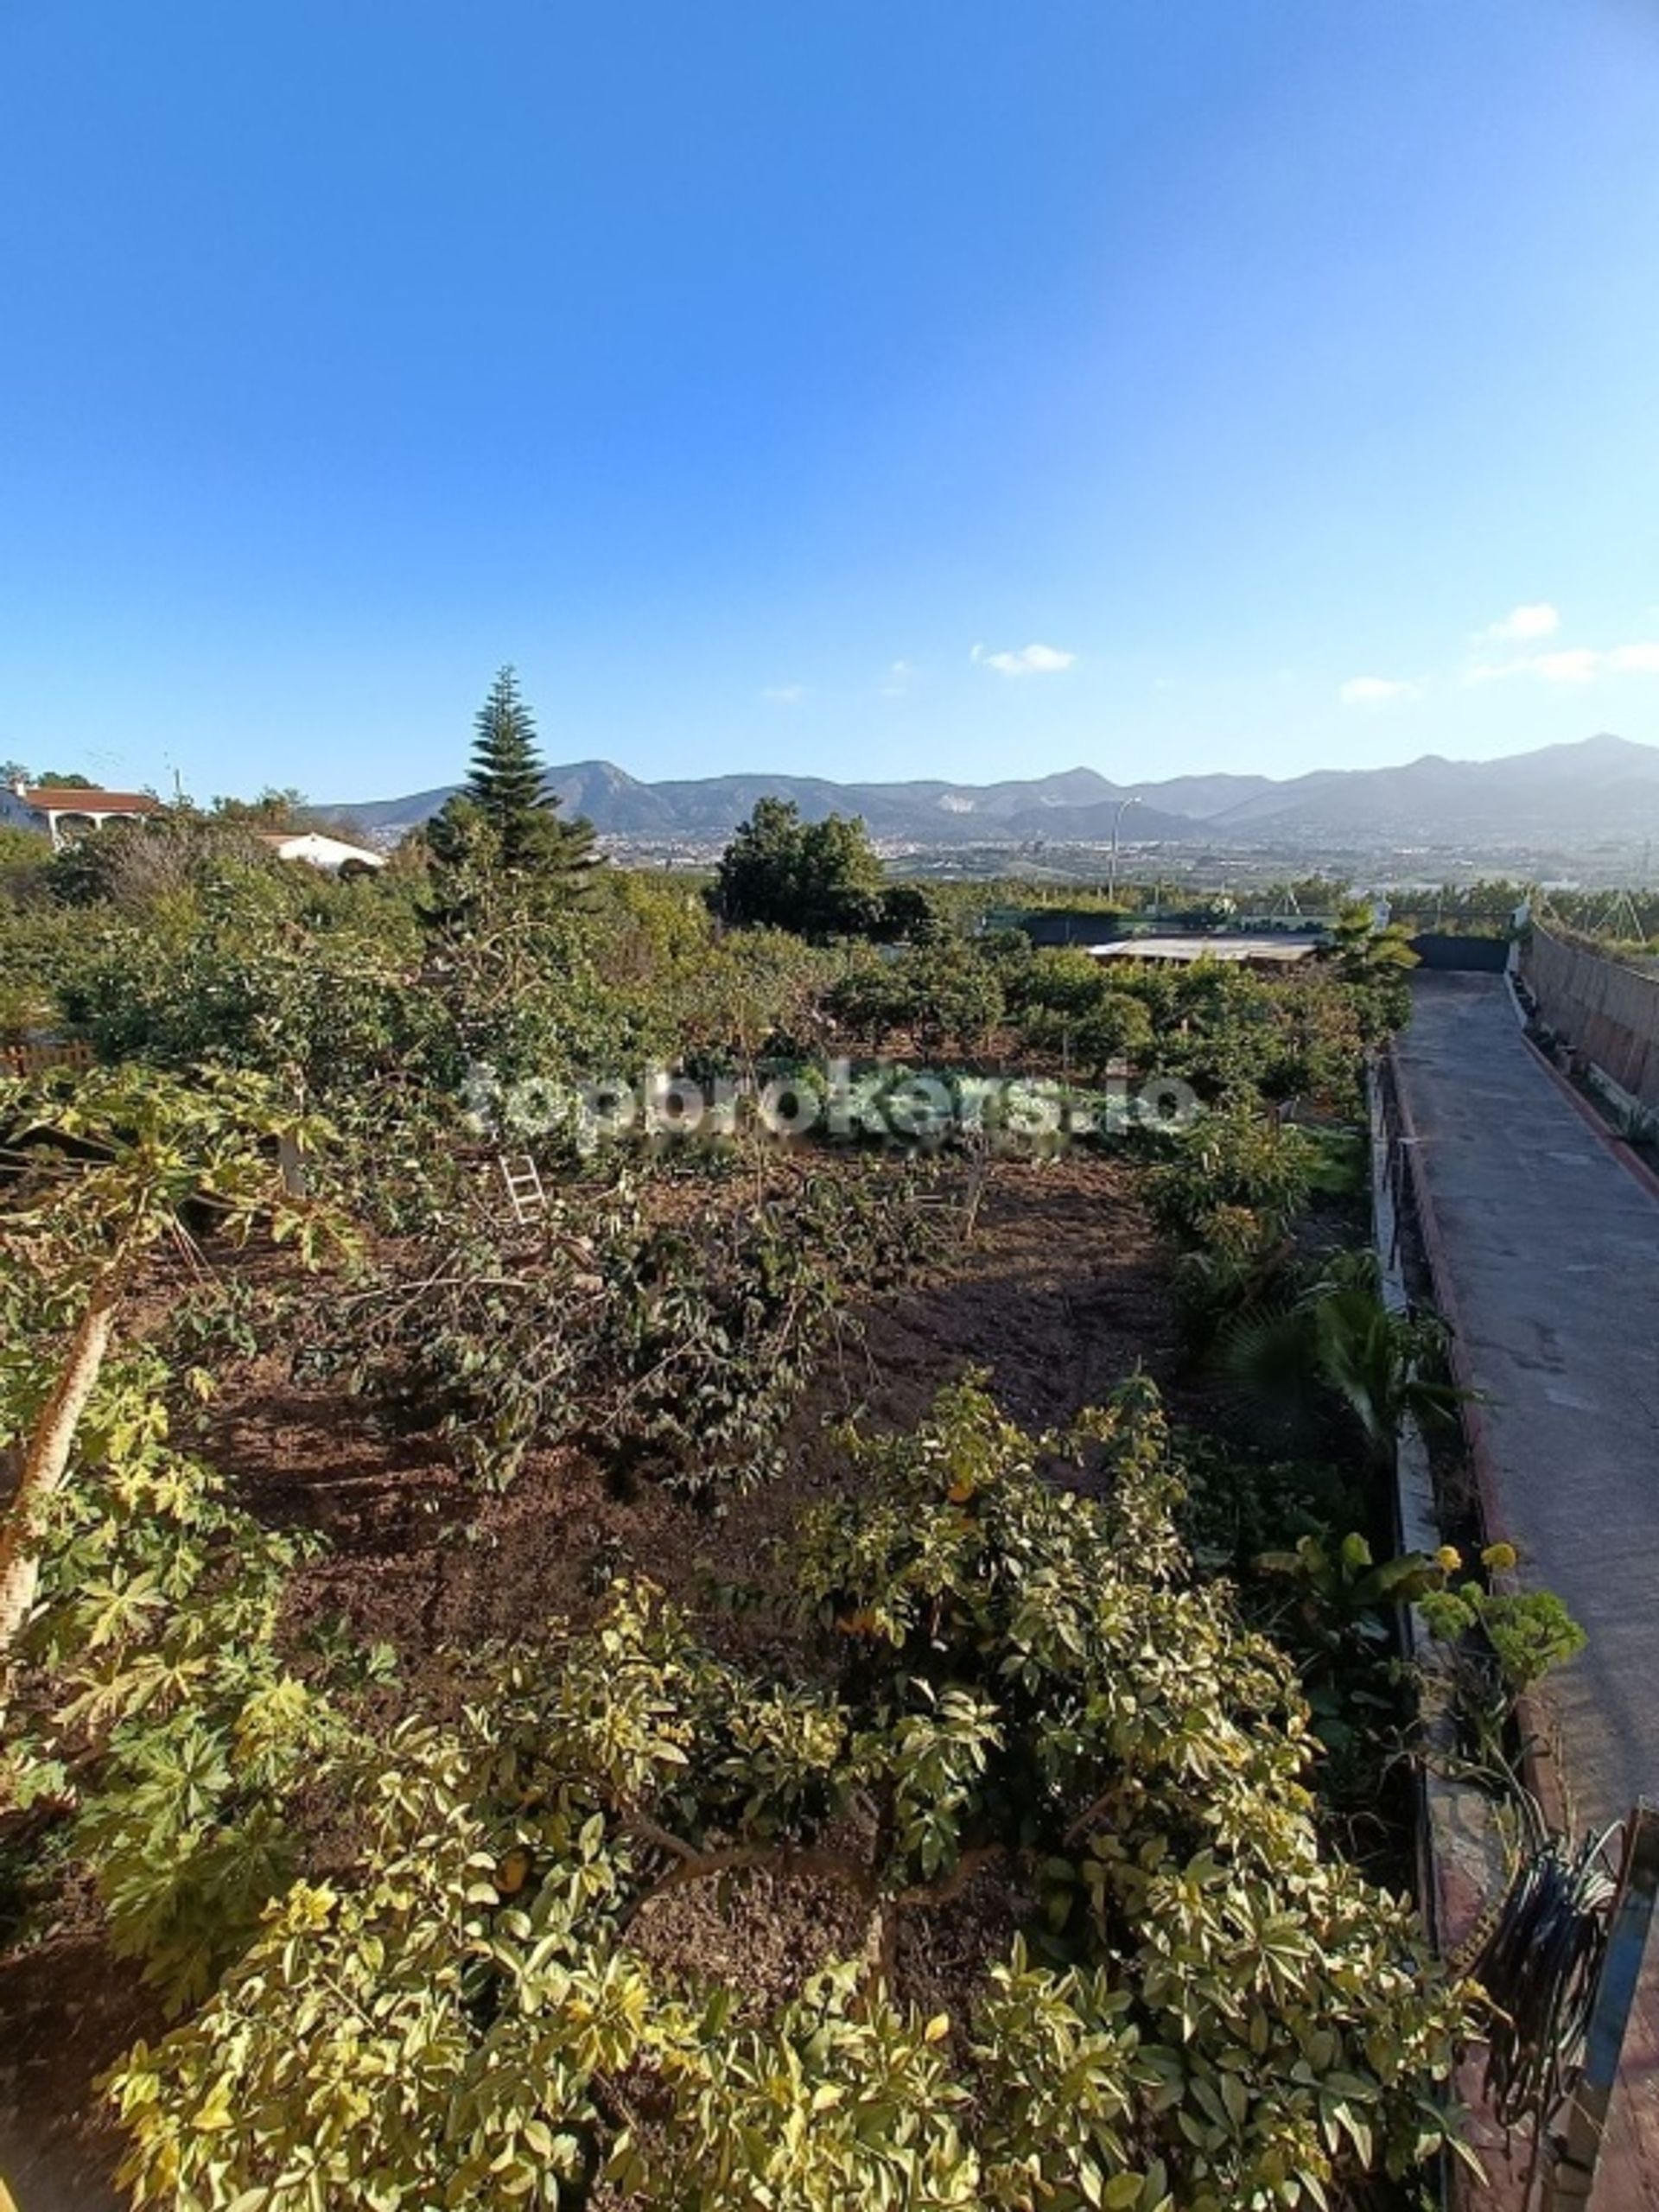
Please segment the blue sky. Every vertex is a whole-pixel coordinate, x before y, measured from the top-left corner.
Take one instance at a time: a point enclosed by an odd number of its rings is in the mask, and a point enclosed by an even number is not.
[[[1659,742],[1659,5],[1642,0],[649,0],[427,4],[425,0],[4,0],[0,29],[0,756],[208,793],[293,782],[321,799],[385,796],[453,779],[493,670],[515,661],[554,761],[601,755],[646,777],[758,769],[987,779],[1088,763],[1116,778],[1493,753],[1609,729]]]

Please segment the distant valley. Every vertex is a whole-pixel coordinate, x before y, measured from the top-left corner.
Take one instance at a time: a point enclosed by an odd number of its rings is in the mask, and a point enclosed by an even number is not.
[[[1659,834],[1659,747],[1603,734],[1487,762],[1465,762],[1430,754],[1402,767],[1320,771],[1282,781],[1249,774],[1192,775],[1146,782],[1116,782],[1090,768],[981,785],[939,780],[844,784],[817,778],[760,773],[646,782],[602,760],[550,768],[548,780],[567,812],[588,817],[610,849],[690,861],[712,856],[761,797],[792,798],[808,818],[856,813],[890,855],[950,855],[1108,845],[1116,829],[1125,850],[1160,848],[1178,870],[1205,853],[1268,855],[1433,861],[1449,856],[1498,866],[1593,867],[1599,854],[1624,858]],[[391,843],[439,809],[457,785],[397,798],[344,804],[326,810],[349,817],[378,842]]]

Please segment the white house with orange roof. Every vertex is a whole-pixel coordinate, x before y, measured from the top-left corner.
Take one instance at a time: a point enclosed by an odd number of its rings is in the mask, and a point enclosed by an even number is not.
[[[153,794],[114,792],[73,786],[30,786],[19,778],[9,788],[0,788],[0,824],[30,830],[48,836],[54,850],[92,829],[101,828],[110,822],[155,815],[162,807]]]

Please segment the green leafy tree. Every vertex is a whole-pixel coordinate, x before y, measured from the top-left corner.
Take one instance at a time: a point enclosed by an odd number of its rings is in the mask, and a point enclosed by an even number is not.
[[[48,770],[35,773],[20,762],[10,761],[0,765],[0,780],[10,785],[18,780],[36,788],[54,789],[90,790],[97,788],[92,779],[78,772],[58,772]]]
[[[952,1042],[968,1052],[982,1046],[1000,1021],[1004,1011],[1003,992],[995,971],[965,940],[946,939],[906,949],[895,964],[907,1002],[907,1026],[923,1050],[938,1050]]]
[[[1074,947],[1050,947],[1036,950],[1020,967],[1011,986],[1010,996],[1021,1017],[1052,1016],[1063,1022],[1075,1022],[1089,1012],[1111,987],[1106,971],[1086,950]]]
[[[1160,1224],[1187,1242],[1205,1243],[1217,1211],[1239,1209],[1282,1230],[1306,1204],[1312,1191],[1318,1148],[1307,1134],[1293,1125],[1281,1124],[1247,1101],[1238,1100],[1205,1114],[1168,1141],[1168,1158],[1148,1171],[1144,1185],[1147,1199]]]
[[[303,792],[296,787],[266,787],[252,800],[221,796],[214,798],[213,807],[214,819],[246,823],[258,830],[277,832],[296,828],[307,812],[308,804]]]
[[[736,831],[722,853],[709,896],[713,912],[733,925],[798,926],[803,828],[798,808],[792,801],[762,797]]]
[[[709,896],[715,913],[731,925],[773,925],[812,939],[872,934],[881,920],[881,870],[861,821],[832,814],[816,823],[805,823],[795,802],[764,797],[736,832],[721,856]]]
[[[199,912],[203,900],[232,880],[259,876],[273,880],[283,867],[261,841],[255,817],[204,817],[185,810],[167,809],[154,816],[111,822],[95,835],[69,842],[53,857],[46,876],[54,898],[69,906],[112,909],[164,930]]]
[[[318,1788],[324,1764],[350,1741],[321,1686],[319,1669],[301,1669],[278,1630],[285,1586],[311,1541],[269,1529],[229,1499],[220,1478],[172,1446],[164,1362],[145,1347],[115,1357],[99,1376],[83,1422],[74,1478],[48,1516],[39,1611],[19,1649],[28,1688],[0,1765],[0,1813],[66,1823],[68,1854],[90,1877],[106,1911],[114,1955],[136,1960],[172,2008],[207,1995],[218,1973],[252,1935],[265,1902],[291,1880],[300,1854],[291,1801]],[[0,1363],[0,1440],[26,1436],[31,1407],[50,1380],[41,1346]],[[210,1392],[209,1377],[197,1368],[183,1377],[186,1404]]]
[[[789,1059],[815,1051],[826,1040],[831,1025],[826,1001],[840,972],[842,952],[814,945],[791,931],[756,927],[723,931],[668,980],[662,1007],[662,1055],[711,1070],[754,1073],[762,1059]]]
[[[929,885],[915,882],[900,882],[887,885],[880,893],[878,916],[874,932],[880,942],[915,944],[932,943],[950,934],[950,920],[943,902]]]
[[[416,975],[423,937],[406,885],[374,880],[341,885],[308,870],[265,868],[230,871],[207,888],[144,914],[116,913],[97,932],[81,925],[73,958],[65,963],[59,990],[65,1009],[105,1062],[141,1058],[177,1073],[207,1066],[263,1075],[277,1083],[296,1108],[322,1103],[340,1123],[385,1134],[388,1116],[400,1101],[435,1102],[436,1087],[460,1076],[439,997]]]
[[[897,962],[866,944],[855,947],[844,973],[837,978],[827,995],[827,1007],[839,1028],[861,1047],[877,1053],[890,1037],[906,1027],[912,1007],[912,993]]]
[[[1014,988],[1021,1042],[1035,1051],[1071,1054],[1084,1069],[1100,1077],[1123,1059],[1145,1057],[1155,1034],[1153,1015],[1144,995],[1122,988],[1122,971],[1113,973],[1079,948],[1046,948],[1036,951],[1014,978]]]
[[[906,1033],[923,1051],[935,1051],[952,1043],[969,1052],[982,1046],[1003,1017],[1004,995],[997,969],[968,940],[946,937],[881,956],[862,950],[830,992],[828,1003],[837,1021],[875,1052],[894,1033]]]
[[[0,913],[47,904],[49,885],[50,848],[46,840],[35,832],[0,823]],[[0,956],[0,971],[10,964]]]
[[[1077,1024],[1074,1034],[1075,1049],[1082,1064],[1097,1080],[1125,1062],[1135,1066],[1145,1064],[1154,1043],[1152,1020],[1142,1001],[1127,993],[1109,989],[1090,1007]]]

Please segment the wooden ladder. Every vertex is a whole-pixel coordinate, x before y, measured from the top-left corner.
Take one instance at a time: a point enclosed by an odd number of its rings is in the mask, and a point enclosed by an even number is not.
[[[546,1195],[534,1160],[528,1153],[516,1155],[499,1155],[499,1164],[506,1193],[517,1223],[524,1227],[543,1217],[547,1208]]]

